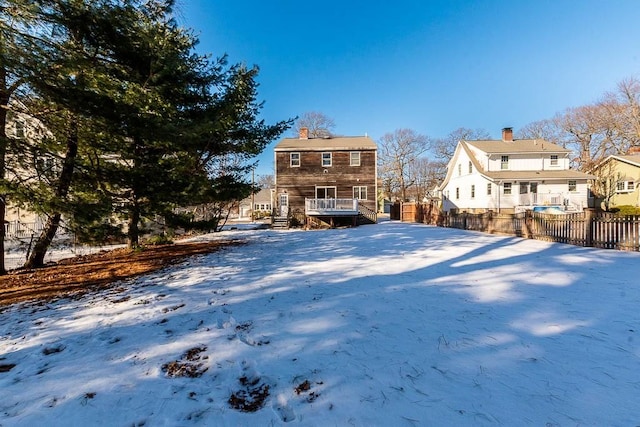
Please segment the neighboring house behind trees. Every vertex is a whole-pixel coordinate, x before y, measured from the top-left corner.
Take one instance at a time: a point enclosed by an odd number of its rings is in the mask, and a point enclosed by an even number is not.
[[[608,157],[594,168],[593,172],[596,177],[595,183],[593,191],[596,198],[596,207],[600,207],[606,210],[619,206],[629,206],[640,207],[640,147],[633,147],[627,155],[613,155]]]
[[[255,219],[270,216],[273,208],[275,190],[267,188],[268,189],[262,189],[258,192],[240,201],[239,208],[239,219],[245,219],[250,218]]]
[[[508,213],[518,212],[526,210],[539,210],[552,205],[564,211],[579,211],[588,206],[588,193],[590,181],[595,177],[569,168],[569,158],[570,150],[541,139],[530,139],[514,140],[511,127],[502,130],[502,140],[459,141],[453,155],[448,164],[446,177],[440,188],[442,194],[444,211],[479,213],[490,211]]]
[[[309,138],[307,128],[301,128],[299,138],[286,138],[280,141],[274,149],[275,155],[275,205],[277,216],[302,218],[306,222],[314,221],[316,225],[323,223],[333,225],[345,223],[345,225],[354,224],[364,213],[375,220],[377,193],[376,167],[377,161],[377,147],[374,141],[368,136]]]

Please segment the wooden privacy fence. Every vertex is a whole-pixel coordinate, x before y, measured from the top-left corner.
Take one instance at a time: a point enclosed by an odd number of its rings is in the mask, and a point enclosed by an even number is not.
[[[402,203],[398,202],[391,206],[390,220],[400,220],[404,222],[417,222],[431,224],[437,224],[442,221],[442,214],[441,212],[435,203],[424,203],[406,202]]]
[[[492,213],[476,214],[461,213],[457,214],[443,214],[441,226],[492,233],[509,234],[529,238],[571,244],[581,246],[634,251],[640,251],[640,216],[630,216],[618,217],[608,213],[598,213],[588,210],[580,213],[554,215],[528,211],[518,214],[496,214]]]

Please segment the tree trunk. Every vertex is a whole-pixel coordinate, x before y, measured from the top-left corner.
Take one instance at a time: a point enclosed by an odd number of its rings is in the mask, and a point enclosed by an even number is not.
[[[139,227],[140,213],[137,201],[134,202],[130,209],[128,228],[127,234],[128,238],[128,244],[129,248],[133,249],[139,246]]]
[[[55,198],[59,201],[64,201],[67,196],[73,180],[73,175],[78,149],[78,124],[76,119],[72,118],[70,125],[70,131],[66,141],[66,152],[64,158],[63,166],[60,174],[55,192]],[[54,212],[50,216],[36,242],[34,248],[24,266],[26,268],[38,268],[43,266],[45,256],[58,230],[62,216],[61,212]]]
[[[28,269],[37,268],[44,266],[44,259],[48,249],[55,236],[61,220],[61,213],[55,213],[49,217],[30,254],[28,259],[23,267]]]

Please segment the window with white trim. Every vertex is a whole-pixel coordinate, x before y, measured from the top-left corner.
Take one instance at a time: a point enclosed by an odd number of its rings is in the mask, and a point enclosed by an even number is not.
[[[512,190],[512,184],[510,183],[504,183],[503,186],[503,194],[508,195],[510,195]]]
[[[456,187],[456,199],[459,199],[460,194],[459,189],[459,187]]]
[[[458,175],[461,176],[461,170],[462,172],[461,166],[462,168],[461,164],[458,164]]]
[[[508,170],[509,168],[509,156],[501,156],[501,170]]]
[[[553,166],[558,166],[558,155],[551,155],[550,158],[550,165]]]
[[[577,190],[577,182],[574,180],[569,180],[568,183],[568,191],[572,192],[576,192]]]
[[[299,167],[300,165],[300,153],[298,152],[293,152],[291,153],[290,154],[290,167]]]
[[[360,166],[360,152],[350,152],[350,166]]]
[[[472,199],[475,198],[475,185],[471,185],[471,197]]]
[[[617,181],[616,186],[616,193],[623,193],[632,192],[634,191],[636,186],[634,181]]]
[[[472,161],[469,161],[468,166],[468,170],[469,174],[473,173],[473,168]]]
[[[353,189],[353,198],[356,199],[363,200],[367,200],[367,186],[354,186]]]
[[[487,195],[489,195],[489,197],[492,193],[492,183],[487,183]]]
[[[322,167],[331,167],[332,165],[332,153],[330,152],[323,152],[322,155]]]

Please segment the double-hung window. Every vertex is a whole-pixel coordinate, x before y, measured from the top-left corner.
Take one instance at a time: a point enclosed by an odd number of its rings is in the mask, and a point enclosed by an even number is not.
[[[290,166],[293,167],[299,167],[300,165],[300,153],[298,152],[294,152],[290,153]]]
[[[503,194],[508,195],[512,194],[512,184],[510,183],[504,183],[503,186]]]
[[[501,170],[508,170],[509,168],[509,156],[501,156]]]
[[[332,165],[332,153],[330,152],[323,152],[322,155],[322,167],[331,167]]]
[[[360,152],[350,152],[350,166],[360,166],[360,160],[361,162],[360,156]]]
[[[618,181],[616,184],[616,192],[619,193],[633,192],[635,188],[635,182],[633,181]]]
[[[353,198],[356,199],[363,200],[367,200],[367,187],[365,186],[354,186],[353,189]]]
[[[575,180],[569,180],[568,183],[568,191],[573,192],[577,191],[577,184]]]
[[[550,158],[550,165],[553,166],[558,166],[558,155],[551,155]]]

